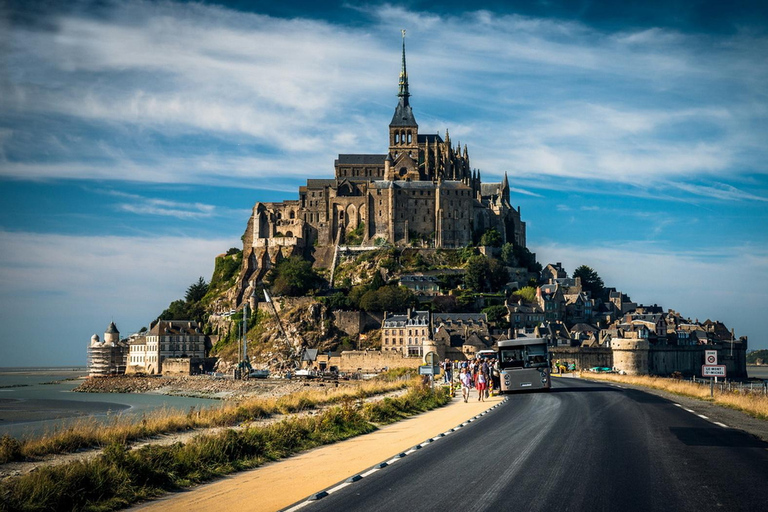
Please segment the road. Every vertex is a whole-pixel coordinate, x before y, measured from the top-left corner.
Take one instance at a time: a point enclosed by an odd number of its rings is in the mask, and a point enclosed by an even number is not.
[[[301,508],[306,512],[348,510],[387,511],[574,510],[697,511],[717,509],[728,511],[768,510],[768,444],[743,432],[714,424],[662,398],[640,391],[576,379],[556,379],[551,392],[509,396],[509,401],[472,423],[351,484]]]

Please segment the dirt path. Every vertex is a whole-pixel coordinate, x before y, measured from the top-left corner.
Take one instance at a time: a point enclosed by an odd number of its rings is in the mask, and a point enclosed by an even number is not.
[[[164,498],[138,506],[131,510],[174,512],[185,512],[219,510],[258,511],[273,511],[282,509],[298,501],[407,450],[431,437],[436,436],[453,428],[470,418],[500,403],[502,398],[494,397],[485,402],[471,401],[465,404],[458,397],[445,407],[403,420],[369,434],[319,448],[245,472],[235,474],[218,481],[183,492],[171,494]]]
[[[131,448],[140,448],[147,445],[170,445],[178,442],[186,443],[198,436],[215,434],[228,429],[239,430],[254,426],[263,426],[280,421],[288,417],[299,417],[319,414],[334,404],[329,404],[294,414],[286,415],[278,414],[266,418],[245,423],[235,426],[227,426],[195,429],[181,432],[163,434],[129,443]],[[11,477],[23,475],[44,466],[56,466],[73,462],[90,460],[102,454],[102,448],[93,448],[71,453],[48,455],[35,460],[20,462],[13,462],[0,465],[0,480]],[[387,397],[396,397],[405,394],[408,388],[366,398],[364,402],[373,402],[381,400]]]

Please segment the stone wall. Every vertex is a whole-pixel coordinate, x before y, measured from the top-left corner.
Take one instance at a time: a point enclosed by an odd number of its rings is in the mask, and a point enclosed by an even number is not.
[[[333,314],[335,326],[349,335],[355,337],[359,335],[363,331],[364,325],[363,313],[359,311],[334,311]]]
[[[564,364],[575,364],[577,370],[586,370],[593,367],[613,367],[613,351],[609,348],[591,348],[569,347],[550,347],[551,360],[554,362],[559,361]]]
[[[422,358],[418,357],[402,357],[401,353],[391,352],[392,353],[370,350],[372,351],[345,351],[341,353],[339,365],[339,370],[343,372],[353,372],[359,370],[366,372],[373,371],[374,369],[407,367],[408,368],[416,368],[423,364]]]

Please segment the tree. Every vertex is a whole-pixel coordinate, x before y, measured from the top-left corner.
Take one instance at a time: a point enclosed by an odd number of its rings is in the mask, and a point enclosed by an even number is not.
[[[307,294],[310,290],[320,287],[321,279],[313,269],[311,263],[297,256],[293,256],[283,260],[270,270],[265,279],[270,286],[275,295],[300,296]]]
[[[464,284],[467,289],[477,292],[481,292],[485,290],[487,286],[487,278],[489,270],[488,260],[485,256],[479,255],[470,257],[467,262],[464,280]]]
[[[495,324],[499,327],[506,327],[508,322],[507,322],[506,318],[508,311],[507,307],[503,305],[497,305],[495,306],[491,306],[483,309],[482,312],[486,314],[488,322]]]
[[[495,259],[490,259],[488,262],[488,277],[489,291],[493,292],[497,292],[504,289],[509,279],[509,274],[508,272],[502,263]]]
[[[510,243],[506,243],[502,245],[501,252],[501,261],[506,265],[512,267],[518,267],[518,262],[515,253],[514,245]]]
[[[455,312],[457,309],[457,303],[455,297],[449,295],[445,296],[436,296],[432,299],[433,309],[438,312],[447,313]]]
[[[501,247],[502,243],[502,238],[499,232],[494,228],[490,228],[484,232],[481,238],[480,243],[481,246]]]
[[[406,309],[412,305],[415,301],[412,292],[405,287],[391,285],[384,286],[377,290],[369,290],[360,298],[360,307],[367,311],[401,311]]]
[[[521,297],[524,301],[528,303],[532,303],[536,301],[536,287],[531,286],[527,286],[523,288],[512,293]]]
[[[205,280],[201,275],[197,281],[188,287],[185,297],[186,303],[192,303],[199,302],[206,294],[208,290],[208,285]]]
[[[585,265],[580,265],[573,273],[573,278],[580,278],[581,282],[582,290],[590,292],[592,297],[598,297],[602,296],[604,289],[604,284],[597,272],[590,267]]]

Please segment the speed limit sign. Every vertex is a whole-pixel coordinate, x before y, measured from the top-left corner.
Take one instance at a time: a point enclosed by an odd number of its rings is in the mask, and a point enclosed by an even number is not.
[[[708,365],[717,365],[717,351],[715,350],[706,350],[705,353],[705,364]]]

